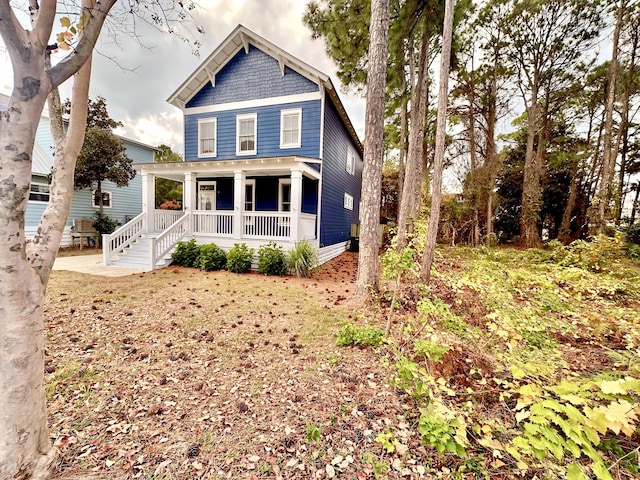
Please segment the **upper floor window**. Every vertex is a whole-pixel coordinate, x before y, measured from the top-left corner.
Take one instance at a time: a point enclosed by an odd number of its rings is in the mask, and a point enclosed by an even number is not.
[[[355,175],[355,169],[356,157],[355,153],[351,147],[347,147],[347,151],[346,164],[345,168],[348,173],[352,175]]]
[[[237,155],[251,155],[257,153],[257,114],[249,114],[245,115],[237,115],[237,149],[236,151]]]
[[[108,191],[102,191],[102,204],[104,208],[112,208],[112,193]],[[96,208],[100,208],[100,196],[98,191],[92,191],[92,207]]]
[[[217,120],[214,118],[198,119],[198,157],[216,157],[216,138]]]
[[[297,148],[301,146],[301,123],[302,111],[299,107],[298,109],[281,110],[281,131],[280,148]]]
[[[50,185],[42,183],[31,183],[29,197],[29,201],[44,202],[48,202],[50,198]]]

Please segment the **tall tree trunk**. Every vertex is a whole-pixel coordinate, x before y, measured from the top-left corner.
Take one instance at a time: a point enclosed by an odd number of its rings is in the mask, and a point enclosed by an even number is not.
[[[441,199],[442,177],[446,136],[446,126],[448,99],[448,82],[451,52],[453,21],[453,14],[456,0],[445,0],[445,10],[441,58],[436,131],[436,144],[434,161],[432,197],[426,246],[422,262],[421,277],[425,283],[429,283],[431,268],[434,256],[438,229]]]
[[[541,242],[538,230],[538,226],[541,197],[541,187],[540,182],[542,165],[539,162],[540,158],[535,148],[535,144],[538,128],[538,116],[539,102],[537,89],[534,87],[531,98],[531,102],[527,110],[527,139],[524,170],[523,191],[521,205],[520,232],[520,245],[527,248],[540,246]],[[538,145],[538,151],[542,146]]]
[[[401,102],[400,123],[399,161],[398,172],[398,188],[397,207],[396,218],[399,217],[400,206],[402,202],[402,193],[404,182],[407,153],[408,110],[408,100],[406,97],[406,80],[403,80],[403,84],[405,92],[405,98],[403,98]]]
[[[569,195],[563,214],[558,233],[558,240],[566,245],[571,242],[571,220],[577,197],[578,186],[579,159],[575,159],[571,166],[571,181]]]
[[[416,215],[420,208],[424,143],[424,135],[428,94],[428,56],[429,32],[425,24],[421,39],[421,50],[418,71],[418,78],[412,96],[408,153],[405,172],[405,177],[401,196],[402,200],[398,217],[397,246],[400,250],[406,244],[406,235],[409,221]]]
[[[605,110],[605,123],[603,139],[603,163],[602,167],[600,187],[596,198],[597,204],[596,216],[592,219],[593,229],[593,235],[603,234],[606,223],[607,208],[611,199],[612,183],[615,167],[615,163],[614,148],[612,140],[613,122],[613,115],[616,92],[616,88],[618,68],[618,46],[623,20],[623,16],[626,6],[626,0],[620,0],[617,16],[613,39],[612,57],[609,69],[609,75],[607,99]]]
[[[622,217],[622,211],[624,207],[625,194],[624,185],[624,181],[626,173],[629,144],[629,128],[630,126],[629,117],[631,98],[635,87],[636,65],[637,55],[640,39],[636,32],[632,33],[630,59],[628,69],[628,77],[625,84],[623,102],[623,106],[621,114],[621,123],[618,136],[616,151],[618,151],[620,143],[622,143],[618,190],[616,198],[616,225],[620,225]]]
[[[45,67],[46,51],[56,13],[57,2],[45,2],[41,5],[33,0],[29,3],[33,18],[32,30],[26,30],[20,24],[9,2],[0,1],[0,33],[12,63],[14,78],[14,86],[6,112],[0,112],[0,269],[0,400],[0,479],[47,478],[49,466],[55,456],[55,449],[51,448],[47,426],[44,387],[44,328],[43,305],[47,281],[62,235],[51,231],[64,227],[67,212],[60,212],[61,218],[51,218],[40,225],[36,243],[26,244],[24,220],[31,182],[32,155],[37,127],[48,94],[78,70],[88,59],[108,12],[116,0],[105,0],[91,12],[74,53],[51,68]],[[54,181],[50,203],[54,203],[57,186]],[[83,1],[83,8],[92,6]]]
[[[497,174],[498,158],[495,137],[497,118],[497,66],[495,63],[490,88],[487,120],[486,143],[487,197],[486,224],[486,245],[491,246],[494,241],[494,235],[493,228],[494,224],[493,217],[493,191],[495,187]]]
[[[359,262],[355,297],[363,299],[367,297],[371,289],[378,290],[378,231],[380,220],[380,205],[383,158],[384,114],[386,75],[386,68],[388,53],[389,8],[389,0],[373,0],[371,7],[370,40],[367,82],[367,105],[365,129],[365,141],[361,217]]]

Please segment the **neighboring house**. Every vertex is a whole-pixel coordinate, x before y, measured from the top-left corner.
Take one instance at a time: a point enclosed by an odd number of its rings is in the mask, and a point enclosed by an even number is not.
[[[178,241],[194,237],[198,243],[214,242],[226,250],[242,241],[255,249],[272,240],[288,249],[301,240],[309,240],[318,250],[321,263],[342,253],[349,245],[352,224],[358,223],[362,177],[362,146],[329,77],[291,55],[240,24],[167,100],[184,113],[185,162],[138,165],[143,183],[143,214],[105,240],[105,264],[136,265],[150,270],[166,264],[165,259]],[[159,211],[154,209],[154,180],[157,176],[183,182],[183,211]]]
[[[50,130],[48,117],[43,116],[39,123],[33,152],[32,167],[32,179],[30,195],[25,215],[25,234],[27,238],[31,238],[35,235],[42,215],[49,200],[50,184],[47,178],[51,171],[54,159],[54,142]],[[142,212],[142,181],[138,174],[127,187],[118,187],[111,182],[105,181],[102,187],[102,191],[105,202],[104,207],[104,213],[122,225]],[[68,246],[72,245],[71,230],[75,219],[95,219],[95,215],[99,208],[95,203],[95,192],[88,189],[74,191],[72,202],[69,215],[62,239],[61,246]],[[126,149],[126,155],[136,163],[147,163],[153,161],[155,148],[126,138],[120,137]],[[8,96],[0,94],[0,110],[4,109],[8,103]]]

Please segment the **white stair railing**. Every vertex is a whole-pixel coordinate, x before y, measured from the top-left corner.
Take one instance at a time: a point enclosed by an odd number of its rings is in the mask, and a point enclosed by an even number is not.
[[[155,238],[150,238],[151,242],[151,269],[155,268],[159,260],[161,260],[177,243],[179,241],[186,236],[189,231],[189,223],[191,220],[191,213],[185,213],[174,223]]]
[[[102,238],[103,256],[103,262],[105,266],[111,265],[111,258],[133,243],[136,239],[140,238],[146,229],[145,220],[147,215],[143,212],[110,234],[103,234]]]

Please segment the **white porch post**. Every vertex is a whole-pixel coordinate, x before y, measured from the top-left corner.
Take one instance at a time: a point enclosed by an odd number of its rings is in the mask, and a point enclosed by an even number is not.
[[[301,170],[291,170],[291,204],[290,235],[290,241],[297,242],[299,238],[299,226],[302,198],[302,174]]]
[[[242,226],[243,222],[242,215],[243,217],[244,204],[245,174],[242,170],[236,170],[234,173],[234,199],[233,222],[233,235],[234,239],[241,239],[243,227]]]
[[[146,232],[153,232],[155,228],[154,215],[155,217],[155,177],[147,172],[142,171],[142,210],[145,214],[145,228]]]
[[[196,207],[196,178],[195,174],[191,172],[185,173],[183,193],[184,198],[183,201],[183,210],[185,214],[187,213],[192,216],[191,220],[187,222],[187,235],[192,236],[193,214]]]

